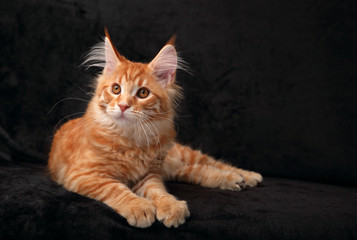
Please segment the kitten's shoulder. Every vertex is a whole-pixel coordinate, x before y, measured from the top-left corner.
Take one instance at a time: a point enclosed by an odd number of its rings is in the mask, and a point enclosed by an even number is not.
[[[67,132],[72,131],[75,129],[77,129],[79,130],[82,124],[83,118],[76,118],[68,121],[60,127],[60,128],[56,133],[56,135],[62,134]]]

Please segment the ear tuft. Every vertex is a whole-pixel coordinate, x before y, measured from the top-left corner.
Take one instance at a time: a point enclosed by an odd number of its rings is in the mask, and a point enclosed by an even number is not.
[[[125,61],[126,59],[118,53],[110,38],[110,37],[106,27],[105,30],[105,36],[104,41],[99,43],[94,46],[86,57],[82,65],[86,66],[88,68],[93,67],[97,67],[104,68],[104,73],[109,73],[113,71],[120,63]]]
[[[169,40],[166,44],[166,45],[170,45],[175,46],[176,40],[176,34],[174,34]]]

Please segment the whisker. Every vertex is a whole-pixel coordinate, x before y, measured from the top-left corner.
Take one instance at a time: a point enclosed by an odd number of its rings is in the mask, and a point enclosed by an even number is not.
[[[79,98],[69,97],[67,98],[63,98],[65,99],[60,100],[56,103],[54,104],[52,108],[51,108],[47,114],[48,116],[52,110],[60,103],[67,100],[77,100],[89,103],[91,101]]]
[[[159,145],[160,153],[162,152],[162,149],[159,137],[160,135],[159,136],[159,132],[158,130],[154,124],[155,123],[153,123],[149,121],[150,122],[146,122],[149,124],[153,127],[156,132],[156,135],[154,134],[149,126],[148,127],[153,134],[154,138],[156,140],[155,151],[158,144]]]
[[[72,80],[70,81],[83,92],[87,95],[92,93],[88,91],[86,91],[75,82]]]
[[[54,137],[54,134],[58,126],[64,119],[77,115],[83,114],[86,112],[80,112],[76,113],[70,114],[60,119],[56,125],[55,126],[52,134]]]
[[[140,126],[141,126],[146,137],[147,143],[147,147],[149,147],[150,146],[148,137],[146,131],[141,122],[140,120],[139,122]]]
[[[168,117],[161,117],[156,115],[158,114],[153,114],[151,115],[147,113],[142,112],[142,114],[143,114],[149,117],[154,117],[160,119],[169,121],[175,125],[177,129],[178,133],[179,131],[179,125],[172,119]]]
[[[159,146],[160,152],[161,154],[161,144],[159,140],[159,135],[157,129],[156,129],[157,133],[157,137],[151,128],[148,124],[152,124],[153,123],[149,121],[145,123],[143,123],[143,127],[145,128],[146,127],[152,134],[153,139],[154,137],[155,143],[155,148],[150,152],[149,152],[148,156],[151,156],[153,152],[155,152],[157,148],[157,146]],[[152,126],[156,128],[155,126],[152,125]]]

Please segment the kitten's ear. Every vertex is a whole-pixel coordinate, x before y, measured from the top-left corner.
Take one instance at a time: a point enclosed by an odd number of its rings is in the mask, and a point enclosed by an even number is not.
[[[109,73],[115,70],[116,67],[126,60],[123,56],[121,56],[113,44],[110,38],[107,28],[105,28],[105,43],[104,41],[105,47],[104,46],[105,53],[104,51],[105,57],[105,62],[104,73]]]
[[[154,59],[150,62],[149,67],[153,70],[153,74],[164,88],[168,86],[174,82],[175,78],[176,70],[178,66],[178,59],[174,44],[176,36],[173,36],[169,41],[160,51]]]

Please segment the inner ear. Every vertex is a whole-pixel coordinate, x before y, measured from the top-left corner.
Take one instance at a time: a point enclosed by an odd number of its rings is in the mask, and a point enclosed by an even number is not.
[[[164,87],[166,87],[174,82],[175,78],[175,75],[177,67],[177,54],[175,49],[174,46],[169,44],[169,45],[164,46],[157,55],[151,62],[149,66],[152,70],[153,75],[154,75],[159,83]]]

